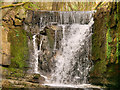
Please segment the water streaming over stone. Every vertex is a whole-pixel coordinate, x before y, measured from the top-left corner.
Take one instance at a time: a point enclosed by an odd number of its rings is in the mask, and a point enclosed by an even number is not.
[[[68,27],[70,28],[64,29],[66,28],[65,25],[62,25],[63,29],[63,38],[61,42],[62,44],[60,49],[57,53],[56,57],[55,58],[56,63],[56,67],[54,71],[52,72],[52,76],[51,83],[64,84],[83,84],[87,83],[87,81],[88,73],[91,67],[92,62],[90,60],[90,55],[91,35],[92,35],[91,31],[92,31],[90,27],[92,26],[90,25],[83,25],[77,24],[73,24]]]
[[[35,66],[34,64],[34,73],[39,73],[38,70],[38,52],[36,42],[36,35],[33,35],[33,41],[34,53],[34,60],[35,58],[34,62]]]
[[[89,76],[89,72],[92,66],[91,57],[91,40],[92,30],[92,26],[94,22],[92,16],[93,12],[91,11],[82,12],[78,11],[68,12],[67,11],[59,12],[49,11],[51,12],[46,11],[43,13],[42,14],[40,10],[40,14],[39,18],[33,17],[33,23],[37,23],[39,26],[40,31],[42,30],[48,25],[55,23],[57,23],[56,25],[60,27],[61,27],[62,32],[62,36],[60,41],[59,39],[59,45],[58,44],[58,40],[59,30],[55,30],[54,33],[54,44],[53,48],[51,52],[55,52],[53,59],[54,63],[54,68],[51,68],[51,76],[48,83],[65,84],[73,84],[77,85],[80,84],[84,84],[88,83],[87,77]],[[42,38],[39,45],[39,51],[38,49],[36,39],[36,35],[38,35],[38,33],[33,36],[34,58],[34,66],[33,64],[34,69],[34,73],[40,73],[39,66],[39,54],[41,54],[40,51],[42,52],[42,44],[44,41]],[[36,21],[39,20],[39,22]],[[59,48],[57,47],[59,46]]]
[[[54,52],[56,50],[56,46],[57,34],[57,30],[55,30],[55,39],[54,48]]]
[[[43,36],[42,38],[39,45],[38,44],[37,46],[36,38],[37,34],[33,35],[33,43],[34,53],[33,57],[34,55],[34,61],[33,70],[34,68],[33,72],[37,74],[39,74],[40,73],[38,69],[39,68],[38,65],[39,64],[38,61],[38,56],[40,52],[41,54],[41,48],[43,40]],[[39,49],[38,47],[39,46]],[[32,61],[32,63],[33,63],[33,62]]]

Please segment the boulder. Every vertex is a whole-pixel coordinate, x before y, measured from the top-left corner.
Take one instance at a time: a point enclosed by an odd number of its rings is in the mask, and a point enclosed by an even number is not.
[[[25,19],[24,23],[28,24],[32,23],[33,11],[28,11]]]
[[[46,79],[40,76],[42,75],[38,74],[30,74],[26,76],[26,80],[29,82],[36,83],[44,84],[43,83],[45,80]]]
[[[40,32],[41,35],[48,35],[50,31],[51,33],[52,35],[54,31],[55,33],[56,29],[58,32],[58,30],[62,30],[62,27],[57,25],[50,25],[48,26],[47,26],[41,31]]]
[[[16,18],[21,19],[21,20],[26,17],[25,9],[21,6],[19,10],[17,12]]]

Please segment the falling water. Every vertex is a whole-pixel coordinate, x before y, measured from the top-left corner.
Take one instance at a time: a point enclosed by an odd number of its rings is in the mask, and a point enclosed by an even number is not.
[[[34,62],[35,66],[34,64],[34,73],[39,73],[38,70],[38,52],[36,42],[36,35],[33,35],[33,41],[34,53],[34,60],[35,58]]]
[[[56,46],[57,34],[57,30],[55,30],[55,41],[54,48],[54,52],[56,50]]]
[[[53,52],[56,51],[56,56],[54,59],[56,63],[54,64],[55,66],[55,68],[53,68],[51,73],[51,77],[48,83],[51,84],[63,84],[67,85],[70,84],[74,85],[85,84],[89,83],[87,79],[89,75],[89,72],[92,66],[91,55],[91,40],[92,30],[92,26],[94,22],[92,16],[93,11],[85,12],[57,12],[59,15],[60,16],[55,16],[54,14],[55,12],[52,12],[52,11],[48,13],[43,15],[40,15],[40,28],[42,28],[49,24],[51,22],[57,22],[58,24],[58,26],[62,27],[62,36],[61,45],[58,50],[56,47],[57,45],[57,31],[55,31],[54,43],[54,47]],[[39,68],[38,58],[39,53],[41,49],[41,44],[42,46],[43,39],[41,40],[40,45],[40,50],[37,50],[36,39],[36,35],[34,35],[33,38],[34,56],[35,59],[34,64],[35,62],[34,71],[36,73],[40,73],[38,69]]]
[[[38,65],[39,64],[38,61],[38,56],[41,51],[42,41],[43,43],[43,36],[42,38],[39,46],[39,50],[38,48],[36,40],[36,35],[38,34],[34,35],[33,36],[33,42],[34,52],[34,56],[33,54],[34,58],[34,67],[33,65],[34,71],[33,69],[34,73],[40,74],[38,73],[40,73],[38,69],[39,68]]]
[[[84,25],[76,24],[72,24],[65,32],[65,25],[62,25],[63,31],[63,38],[61,42],[62,43],[61,48],[61,49],[57,55],[55,59],[56,61],[56,67],[54,71],[52,72],[52,76],[51,83],[62,84],[86,84],[87,82],[88,73],[91,67],[91,63],[92,64],[89,57],[90,53],[90,48],[89,50],[90,45],[89,41],[91,37],[92,33],[91,32],[91,28],[90,28],[92,24]],[[91,22],[93,22],[92,20]]]
[[[65,25],[61,25],[62,27],[62,31],[63,35],[62,42],[61,42],[63,47],[62,47],[64,50],[65,40]]]

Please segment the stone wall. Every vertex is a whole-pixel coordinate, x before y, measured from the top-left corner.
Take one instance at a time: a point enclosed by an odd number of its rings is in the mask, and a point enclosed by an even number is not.
[[[2,49],[1,54],[2,52],[2,65],[10,65],[10,42],[8,42],[8,31],[4,29],[6,28],[2,27],[2,32],[1,30],[2,34]]]
[[[8,29],[6,30],[7,27],[1,26],[0,25],[1,30],[0,28],[0,62],[1,60],[0,64],[3,65],[7,66],[10,65],[10,43],[8,41],[8,31],[9,33]],[[1,17],[2,20],[2,17],[6,14],[9,9],[5,9],[4,11],[2,10],[0,11],[2,16]],[[9,5],[13,3],[11,2],[7,2],[9,3],[2,3],[2,5]],[[1,23],[2,23],[2,22],[1,21]]]

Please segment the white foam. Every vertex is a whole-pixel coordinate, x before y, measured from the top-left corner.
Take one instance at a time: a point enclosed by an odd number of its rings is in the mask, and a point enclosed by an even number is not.
[[[58,88],[99,88],[100,89],[102,87],[98,86],[97,86],[89,84],[84,84],[78,85],[66,84],[43,84],[41,85],[48,86],[55,88],[55,87]]]

